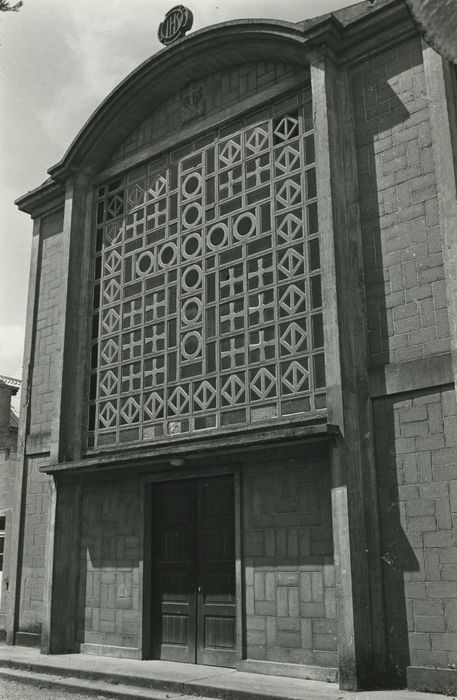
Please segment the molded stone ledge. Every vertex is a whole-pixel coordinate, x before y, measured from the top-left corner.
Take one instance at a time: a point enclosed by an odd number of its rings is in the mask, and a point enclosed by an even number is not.
[[[369,390],[372,398],[380,397],[409,391],[420,390],[432,387],[445,385],[454,383],[451,352],[401,363],[369,368]]]
[[[407,668],[407,685],[409,690],[428,692],[441,693],[448,695],[453,694],[457,692],[457,669],[443,668],[415,667],[411,666]]]
[[[281,425],[276,424],[245,428],[235,433],[224,434],[201,436],[190,435],[179,439],[150,443],[146,446],[140,443],[119,445],[110,450],[94,450],[81,459],[42,466],[39,471],[46,473],[76,472],[97,470],[105,468],[118,469],[150,466],[168,463],[173,458],[193,459],[210,455],[235,453],[258,447],[265,447],[270,443],[287,445],[308,441],[329,439],[338,429],[334,426],[328,424],[325,413],[295,423],[290,421]]]
[[[36,434],[29,434],[26,438],[26,448],[25,452],[26,456],[47,454],[50,452],[51,437],[51,433],[38,433]]]

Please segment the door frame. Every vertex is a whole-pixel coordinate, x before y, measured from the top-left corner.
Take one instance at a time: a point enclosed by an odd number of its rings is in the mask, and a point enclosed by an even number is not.
[[[152,537],[153,519],[151,509],[153,487],[158,483],[216,477],[227,475],[233,475],[234,501],[235,554],[236,613],[236,647],[235,656],[240,666],[245,655],[245,640],[244,629],[245,611],[243,591],[244,587],[244,581],[242,559],[242,518],[241,465],[238,461],[236,464],[229,464],[214,466],[202,466],[196,465],[191,467],[168,469],[152,474],[143,475],[142,484],[142,492],[144,516],[143,547],[144,545],[143,576],[142,586],[143,594],[143,616],[141,654],[143,659],[154,659],[153,653],[152,610],[152,602],[150,593],[152,588]]]

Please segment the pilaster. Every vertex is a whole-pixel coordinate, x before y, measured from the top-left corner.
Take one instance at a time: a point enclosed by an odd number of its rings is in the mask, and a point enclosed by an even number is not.
[[[41,248],[40,235],[41,219],[34,219],[29,279],[24,348],[20,417],[18,433],[17,458],[15,485],[15,495],[11,534],[7,537],[11,543],[9,588],[10,594],[10,607],[8,611],[7,626],[7,644],[14,644],[19,611],[20,579],[24,518],[26,479],[27,462],[26,457],[26,440],[30,418],[30,396],[32,376],[35,339],[34,327],[35,328],[39,286],[40,280]]]
[[[361,238],[352,108],[350,85],[346,69],[337,67],[330,53],[323,51],[311,56],[311,71],[316,141],[316,158],[319,210],[319,224],[322,240],[322,264],[324,271],[324,324],[329,420],[338,430],[330,448],[332,483],[332,508],[337,594],[339,677],[341,689],[356,690],[382,682],[385,666],[385,642],[380,541],[372,424],[372,411],[368,393],[367,357]]]
[[[81,455],[81,436],[84,410],[83,397],[85,384],[86,330],[87,319],[86,304],[88,293],[87,275],[89,255],[85,255],[85,246],[89,236],[90,197],[86,194],[86,183],[82,178],[69,181],[66,186],[63,231],[61,310],[56,359],[57,369],[56,400],[51,431],[50,466]],[[79,561],[78,550],[79,524],[79,486],[71,479],[53,479],[48,517],[45,568],[45,595],[41,647],[42,653],[59,653],[72,651],[75,638],[77,587]]]
[[[74,478],[58,479],[54,484],[52,501],[50,505],[50,521],[48,532],[49,546],[47,552],[48,556],[46,578],[47,594],[41,644],[41,653],[69,653],[74,651],[77,628],[78,581],[80,566],[80,515],[81,489],[79,483]]]
[[[81,433],[87,349],[86,339],[88,318],[87,309],[89,255],[84,253],[90,232],[90,195],[87,195],[87,184],[82,177],[69,180],[66,186],[64,211],[61,304],[61,315],[56,359],[57,369],[56,405],[53,413],[50,464],[55,464],[79,457],[81,453]]]

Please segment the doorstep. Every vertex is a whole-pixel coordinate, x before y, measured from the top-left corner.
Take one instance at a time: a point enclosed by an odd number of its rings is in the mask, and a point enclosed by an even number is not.
[[[24,682],[40,683],[45,676],[51,686],[54,682],[60,687],[77,687],[79,678],[81,690],[89,693],[92,682],[94,692],[103,692],[102,685],[111,690],[113,698],[121,687],[131,689],[123,697],[154,698],[165,697],[168,692],[177,696],[215,698],[227,700],[350,700],[442,700],[446,696],[408,691],[370,691],[354,693],[339,690],[337,684],[259,674],[224,668],[153,660],[137,660],[80,654],[42,655],[36,648],[0,645],[0,677],[19,679],[22,670]]]

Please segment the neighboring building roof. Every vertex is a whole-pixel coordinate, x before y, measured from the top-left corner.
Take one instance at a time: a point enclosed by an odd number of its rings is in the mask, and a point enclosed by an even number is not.
[[[13,430],[18,430],[19,422],[19,418],[15,411],[11,407],[10,411],[9,428]]]
[[[21,380],[6,376],[0,374],[0,384],[8,386],[11,390],[12,395],[16,395],[21,387]]]
[[[0,386],[7,386],[10,390],[13,397],[20,391],[22,381],[8,376],[0,375]],[[15,409],[11,406],[8,427],[11,431],[12,430],[18,431],[19,421],[19,417]]]

